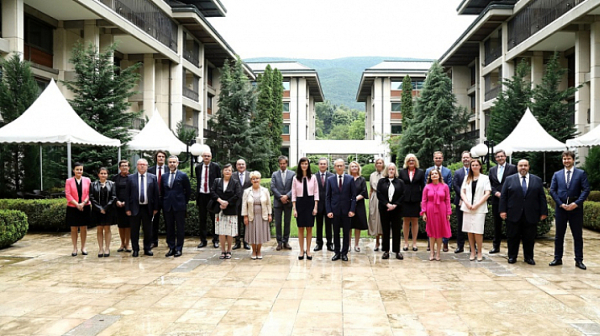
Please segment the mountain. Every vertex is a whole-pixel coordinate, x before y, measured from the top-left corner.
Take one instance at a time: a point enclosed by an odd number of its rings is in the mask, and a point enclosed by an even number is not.
[[[251,62],[295,61],[316,70],[320,79],[325,99],[336,105],[344,105],[351,108],[364,111],[365,107],[364,103],[356,102],[356,95],[362,74],[364,70],[380,63],[385,60],[419,60],[412,58],[384,57],[378,56],[369,56],[367,57],[349,57],[333,59],[301,59],[270,57],[265,57],[244,59],[244,61]]]

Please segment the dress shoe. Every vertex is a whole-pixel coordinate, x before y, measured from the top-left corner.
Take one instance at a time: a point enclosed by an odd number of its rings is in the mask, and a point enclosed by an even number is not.
[[[178,250],[176,251],[175,252],[174,257],[181,257],[182,255],[182,251]]]
[[[396,253],[396,259],[403,260],[403,256],[402,253]]]
[[[562,259],[558,259],[556,258],[548,264],[550,265],[548,266],[558,266],[563,264],[562,261]]]
[[[276,251],[280,251],[281,250],[283,246],[282,243],[278,243],[277,248],[276,246]]]
[[[145,250],[144,253],[144,255],[149,256],[153,256],[153,252],[150,250]]]
[[[454,253],[462,253],[464,252],[464,248],[460,247],[457,247],[454,251]]]
[[[448,243],[443,243],[443,252],[448,252],[449,250]]]
[[[322,250],[323,246],[318,244],[317,244],[313,250],[314,251],[318,251]]]
[[[346,254],[342,255],[341,259],[343,260],[341,261],[348,261],[348,258]]]
[[[288,244],[290,243],[285,242],[283,246],[285,249],[292,250],[292,247]]]
[[[525,262],[530,265],[535,265],[535,263],[534,259],[526,259]]]
[[[133,251],[130,249],[125,249],[125,252],[130,253]]]
[[[516,263],[516,258],[508,258],[508,262],[509,264],[513,264]]]
[[[336,261],[340,259],[340,254],[338,254],[336,253],[332,258],[331,260],[334,261]]]
[[[241,242],[239,241],[237,241],[232,248],[234,250],[236,250],[240,248],[241,246]]]
[[[116,251],[119,252],[123,252],[126,250],[124,248],[120,248]]]
[[[151,249],[158,247],[158,242],[154,242],[153,244],[152,242]]]
[[[587,269],[585,265],[584,265],[582,261],[576,261],[576,264],[575,264],[577,268],[584,270],[586,270]]]
[[[219,242],[217,241],[213,241],[213,247],[215,248],[219,248]]]
[[[132,253],[132,257],[139,257],[139,251],[133,251]]]
[[[389,252],[384,252],[382,256],[382,259],[389,259]]]
[[[175,254],[175,250],[174,249],[170,249],[165,255],[165,257],[170,257],[174,255]]]
[[[500,252],[500,249],[495,247],[493,249],[488,252],[488,254],[496,254]]]
[[[329,244],[328,243],[327,250],[332,252],[334,251],[334,247],[333,244]]]
[[[249,250],[251,249],[248,243],[244,241],[243,243],[243,247],[245,250]]]
[[[198,244],[197,248],[202,248],[207,246],[207,242],[205,241],[201,241],[199,245]]]
[[[98,253],[98,258],[101,258],[105,255],[103,253]]]
[[[89,252],[85,251],[82,250],[81,254],[85,256],[89,255],[88,254],[88,253]]]
[[[74,252],[70,255],[73,257],[77,256],[77,252]]]

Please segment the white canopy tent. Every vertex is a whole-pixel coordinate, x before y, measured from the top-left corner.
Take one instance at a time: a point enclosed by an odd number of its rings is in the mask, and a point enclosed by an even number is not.
[[[566,143],[568,147],[583,147],[600,146],[600,124],[587,133],[583,135],[573,139],[567,139]]]
[[[130,150],[149,151],[164,150],[171,152],[186,152],[186,145],[178,139],[175,135],[169,128],[164,121],[157,110],[155,110],[151,118],[139,134],[135,135],[131,141],[127,145]]]
[[[71,176],[71,144],[95,146],[104,146],[121,147],[121,142],[117,139],[111,139],[97,132],[80,118],[60,91],[53,79],[48,86],[31,106],[18,118],[0,129],[0,143],[29,144],[40,144],[40,179],[42,174],[41,144],[67,144],[68,164],[68,176]]]

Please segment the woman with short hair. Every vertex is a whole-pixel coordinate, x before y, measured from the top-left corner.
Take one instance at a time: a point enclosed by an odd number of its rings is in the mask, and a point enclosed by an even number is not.
[[[114,222],[114,203],[116,199],[116,190],[112,181],[108,180],[108,170],[104,167],[99,168],[98,176],[99,180],[92,182],[90,190],[90,199],[92,206],[92,223],[97,226],[97,237],[99,248],[98,257],[110,257],[111,226]]]
[[[73,172],[74,176],[66,180],[65,185],[65,195],[68,202],[66,212],[66,220],[71,229],[71,235],[73,247],[72,256],[77,256],[77,249],[78,231],[80,231],[81,241],[81,252],[83,256],[88,254],[85,247],[87,232],[87,227],[90,223],[90,213],[91,211],[89,197],[89,193],[91,182],[89,178],[83,176],[84,167],[82,163],[76,162],[73,167]]]
[[[390,163],[385,168],[383,172],[382,177],[379,181],[377,187],[378,204],[382,227],[382,248],[383,254],[382,259],[389,259],[390,243],[390,228],[392,231],[392,250],[396,255],[396,259],[403,260],[403,256],[400,250],[400,244],[401,218],[400,214],[402,201],[405,187],[403,181],[398,178],[398,172],[395,163]]]
[[[360,240],[361,230],[367,230],[368,228],[367,217],[365,205],[365,200],[368,196],[367,186],[365,178],[361,176],[361,168],[357,161],[351,161],[348,166],[348,173],[353,177],[356,188],[356,205],[355,216],[351,217],[352,228],[354,232],[355,241],[354,252],[360,252],[359,242]]]
[[[261,251],[262,244],[266,243],[271,239],[271,235],[269,223],[272,221],[272,215],[271,200],[269,190],[260,185],[261,175],[259,171],[253,171],[249,175],[252,186],[244,191],[241,214],[244,218],[244,226],[246,224],[244,241],[251,245],[252,249],[252,254],[251,259],[263,259]]]
[[[211,187],[211,197],[214,202],[218,202],[220,211],[215,217],[215,234],[219,235],[220,246],[222,251],[220,259],[231,259],[231,252],[233,244],[233,237],[238,236],[237,222],[238,218],[237,209],[237,201],[242,195],[241,185],[236,180],[231,178],[233,170],[231,164],[226,164],[222,169],[222,178],[215,180]]]

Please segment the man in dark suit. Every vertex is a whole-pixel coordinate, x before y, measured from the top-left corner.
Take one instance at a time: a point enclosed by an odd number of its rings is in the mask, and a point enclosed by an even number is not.
[[[325,202],[321,201],[318,204],[318,211],[316,217],[316,245],[313,251],[320,251],[323,247],[323,227],[325,223],[326,247],[327,251],[334,251],[333,240],[333,234],[332,219],[327,216]],[[325,200],[326,196],[326,189],[327,179],[334,175],[327,171],[329,162],[327,158],[322,158],[318,160],[319,171],[316,175],[319,191],[319,198],[320,200]]]
[[[148,164],[146,159],[139,159],[137,162],[137,173],[127,176],[126,191],[128,198],[125,204],[126,214],[130,216],[131,226],[131,240],[133,252],[132,257],[138,257],[140,248],[139,243],[139,239],[140,223],[144,231],[144,238],[143,242],[145,255],[152,256],[152,217],[156,215],[159,207],[158,184],[156,176],[147,172]]]
[[[583,204],[590,192],[590,186],[588,181],[586,172],[580,169],[574,168],[575,154],[571,151],[565,151],[562,155],[564,169],[556,172],[553,176],[550,188],[550,193],[556,204],[555,211],[555,220],[556,226],[554,260],[548,265],[553,266],[562,265],[562,260],[564,244],[564,238],[568,221],[573,236],[576,267],[586,271],[586,267],[583,263],[583,240],[582,236],[583,218]]]
[[[159,198],[162,194],[162,174],[168,174],[169,170],[165,162],[166,160],[166,152],[159,150],[155,153],[154,157],[156,165],[148,168],[148,172],[157,176],[158,183],[159,189]],[[158,235],[159,233],[159,227],[161,211],[162,204],[159,203],[158,213],[153,217],[152,230],[153,228],[152,237],[152,248],[157,247],[159,239]]]
[[[537,232],[537,225],[539,221],[546,219],[548,214],[547,203],[542,181],[539,177],[529,174],[529,162],[523,159],[518,162],[517,168],[519,173],[506,178],[501,194],[499,206],[500,215],[502,219],[506,220],[508,255],[508,263],[515,264],[519,249],[519,244],[522,238],[525,262],[531,265],[535,265],[534,256],[534,245]]]
[[[347,255],[350,243],[351,227],[351,218],[355,215],[356,201],[356,187],[353,178],[349,175],[344,173],[345,163],[343,159],[337,159],[334,163],[336,174],[328,178],[326,188],[326,206],[327,216],[333,220],[334,247],[335,251],[332,261],[340,260],[340,258],[344,261],[348,261]],[[340,229],[343,229],[343,245],[340,250]]]
[[[455,211],[457,219],[457,230],[456,234],[457,240],[457,246],[454,253],[460,253],[464,252],[464,247],[465,237],[462,231],[463,217],[463,211],[460,210],[461,198],[461,187],[463,182],[465,178],[468,174],[469,166],[472,159],[469,151],[463,151],[461,155],[461,159],[463,166],[455,171],[453,179],[452,186],[455,192],[455,197],[453,202],[455,206]]]
[[[232,179],[236,180],[240,184],[242,191],[242,195],[244,190],[252,186],[250,178],[249,173],[246,169],[246,163],[244,159],[239,159],[236,163],[236,172],[232,174]],[[244,218],[241,214],[242,204],[243,200],[240,194],[240,198],[238,200],[238,235],[236,238],[236,242],[232,249],[236,250],[241,247],[243,241],[243,248],[250,251],[250,247],[244,239],[245,229]]]
[[[429,176],[429,172],[436,167],[442,174],[443,181],[448,187],[451,194],[453,184],[452,177],[452,171],[448,168],[443,166],[444,158],[442,151],[435,151],[433,155],[434,166],[427,169],[425,173],[425,180],[424,185],[426,185]],[[448,244],[449,240],[448,238],[443,238],[443,252],[448,252],[449,250]],[[427,251],[431,250],[430,249],[429,244],[429,240],[428,239],[428,246]]]
[[[517,173],[517,167],[506,162],[506,153],[502,150],[498,150],[495,154],[495,160],[497,165],[491,168],[489,173],[489,177],[491,185],[492,205],[492,210],[494,226],[494,233],[493,248],[488,252],[491,254],[499,253],[502,239],[502,227],[503,221],[500,215],[499,206],[500,198],[502,194],[502,188],[507,177]]]
[[[278,158],[280,169],[272,174],[270,189],[274,196],[273,207],[273,211],[275,219],[276,229],[276,236],[278,244],[275,250],[279,251],[283,248],[291,250],[293,248],[289,245],[289,241],[292,207],[291,195],[292,184],[295,173],[287,169],[288,163],[288,159],[285,155]],[[283,228],[282,227],[282,214],[284,215]]]
[[[190,181],[186,173],[177,170],[179,161],[177,156],[171,155],[168,160],[169,172],[162,177],[162,201],[167,233],[167,242],[169,249],[165,256],[168,257],[172,256],[179,257],[182,255],[182,249],[184,241],[185,219],[187,208],[191,193],[191,188]]]
[[[215,215],[209,212],[207,207],[211,197],[211,187],[215,179],[222,177],[219,165],[211,161],[212,159],[212,155],[210,151],[205,151],[202,155],[202,164],[196,165],[195,170],[197,181],[197,195],[196,199],[199,215],[199,223],[200,239],[201,241],[197,248],[202,248],[207,246],[207,216],[210,216],[213,236],[212,235],[213,248],[219,248],[219,238],[217,234],[215,234]]]

